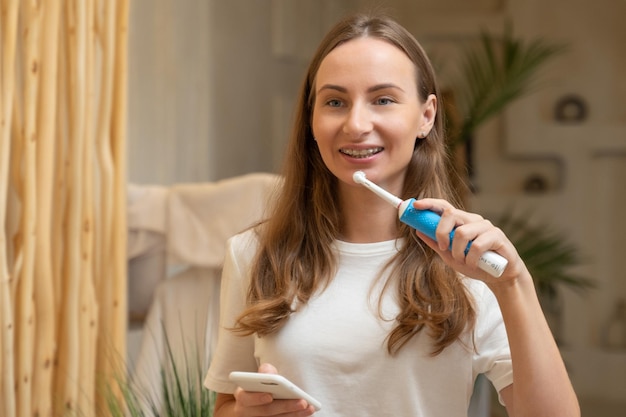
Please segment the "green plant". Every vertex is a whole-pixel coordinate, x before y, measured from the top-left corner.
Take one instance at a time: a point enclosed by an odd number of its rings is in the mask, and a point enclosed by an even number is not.
[[[572,269],[583,264],[584,259],[577,246],[568,240],[565,235],[545,225],[531,225],[529,214],[514,216],[512,211],[508,211],[495,222],[509,238],[514,245],[533,278],[538,297],[547,321],[557,342],[561,343],[562,314],[563,300],[559,293],[560,287],[567,287],[582,294],[597,285],[593,280],[575,273]]]
[[[470,140],[478,127],[491,118],[503,111],[506,106],[530,92],[536,87],[536,77],[539,70],[551,59],[565,50],[564,46],[551,43],[539,38],[526,41],[513,37],[512,24],[507,24],[502,36],[493,35],[485,31],[480,32],[480,44],[466,47],[463,52],[460,76],[453,86],[453,90],[455,106],[454,111],[459,117],[447,117],[449,133],[452,147]]]
[[[108,401],[108,412],[111,417],[212,417],[216,394],[203,387],[203,373],[207,368],[201,359],[200,350],[196,347],[192,353],[186,349],[183,358],[177,358],[173,351],[169,338],[164,329],[165,347],[165,357],[160,369],[160,395],[156,398],[147,392],[146,388],[136,384],[130,378],[118,378],[116,382],[121,394],[121,399],[113,394],[113,389],[109,386]]]
[[[583,263],[583,258],[577,246],[571,242],[561,233],[543,224],[535,225],[530,225],[531,214],[516,215],[509,211],[495,221],[515,246],[520,256],[524,261],[535,282],[537,292],[544,297],[544,301],[548,302],[553,301],[557,298],[559,285],[563,285],[580,293],[595,287],[595,281],[572,272],[573,268],[579,266]]]
[[[452,149],[462,144],[471,145],[476,129],[491,118],[499,114],[511,103],[536,89],[539,84],[537,78],[538,72],[552,59],[566,50],[565,46],[549,42],[541,37],[524,41],[513,36],[512,24],[507,24],[501,37],[483,31],[480,35],[480,43],[464,48],[460,75],[453,88],[453,105],[445,108],[448,132],[450,137],[449,145]],[[570,270],[581,263],[581,257],[577,247],[560,234],[545,226],[535,227],[530,224],[527,215],[516,217],[510,212],[501,216],[497,223],[512,241],[533,277],[538,291],[545,303],[554,305],[557,301],[558,287],[561,284],[582,292],[594,286],[593,280],[573,274]],[[468,170],[471,176],[471,155],[467,155]]]
[[[484,123],[500,113],[511,103],[538,88],[537,74],[548,62],[566,49],[564,45],[555,44],[539,38],[526,41],[514,37],[511,24],[507,24],[501,37],[482,31],[479,44],[464,48],[460,76],[448,94],[449,102],[444,101],[444,113],[449,140],[448,145],[450,153],[456,157],[450,168],[455,187],[463,200],[467,200],[467,191],[476,191],[476,186],[473,182],[473,145],[476,129]],[[560,344],[562,309],[562,298],[559,294],[559,286],[566,286],[582,293],[595,286],[593,280],[574,274],[571,270],[583,261],[576,245],[568,241],[562,234],[543,226],[532,226],[527,215],[515,217],[510,210],[501,216],[496,223],[511,240],[532,275],[543,310],[556,340]],[[457,150],[462,144],[463,152]]]

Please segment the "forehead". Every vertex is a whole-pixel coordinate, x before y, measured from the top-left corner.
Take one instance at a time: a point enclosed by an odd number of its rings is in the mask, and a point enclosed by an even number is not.
[[[331,51],[322,61],[318,70],[316,80],[317,85],[325,83],[348,83],[356,81],[362,81],[374,83],[384,83],[391,82],[404,84],[411,83],[415,86],[416,80],[416,69],[414,64],[409,58],[406,53],[391,43],[380,39],[368,37],[362,37],[343,43]]]

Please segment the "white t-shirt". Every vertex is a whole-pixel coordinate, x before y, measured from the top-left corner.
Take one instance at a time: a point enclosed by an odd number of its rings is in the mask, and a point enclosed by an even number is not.
[[[432,340],[424,330],[418,333],[394,356],[387,352],[387,338],[398,310],[393,285],[384,292],[380,319],[378,297],[381,291],[371,290],[373,285],[379,289],[384,280],[378,280],[380,272],[389,259],[396,254],[401,241],[390,241],[367,244],[357,244],[335,241],[339,264],[337,274],[326,290],[311,297],[308,303],[290,316],[286,324],[277,333],[259,338],[255,335],[243,337],[228,330],[245,305],[251,263],[256,253],[257,241],[253,231],[247,231],[229,240],[222,279],[220,323],[217,346],[205,382],[206,387],[216,392],[233,393],[236,387],[227,377],[231,371],[256,371],[260,363],[272,363],[279,372],[320,401],[323,409],[315,414],[319,417],[389,416],[398,417],[466,417],[475,378],[482,372],[490,379],[498,391],[512,383],[512,369],[507,338],[498,304],[490,290],[480,281],[462,278],[474,297],[478,316],[473,340],[467,332],[462,342],[456,341],[438,355],[432,356]]]

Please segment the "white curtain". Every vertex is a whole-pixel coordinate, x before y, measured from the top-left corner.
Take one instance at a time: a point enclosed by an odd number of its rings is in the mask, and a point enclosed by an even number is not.
[[[211,121],[213,113],[211,107],[209,54],[211,2],[206,0],[136,0],[131,2],[129,44],[129,121],[128,125],[129,179],[137,183],[171,184],[176,181],[194,181],[211,179],[215,175],[212,161],[215,155],[211,148]]]

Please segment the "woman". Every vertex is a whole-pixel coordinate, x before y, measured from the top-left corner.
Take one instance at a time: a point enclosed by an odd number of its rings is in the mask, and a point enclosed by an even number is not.
[[[558,350],[541,311],[530,275],[511,243],[502,232],[480,216],[457,209],[448,174],[438,90],[430,62],[416,40],[392,19],[359,15],[341,21],[327,34],[312,60],[301,93],[295,125],[284,166],[284,182],[268,221],[230,240],[223,274],[219,344],[204,384],[218,393],[214,416],[310,416],[315,410],[303,400],[273,400],[269,394],[242,391],[227,379],[231,370],[281,373],[322,402],[321,416],[465,416],[477,374],[483,373],[492,381],[510,416],[579,416],[578,404]],[[421,197],[414,207],[441,213],[436,242],[398,222],[397,210],[351,179],[356,170],[363,170],[369,178],[400,198]],[[494,278],[477,267],[478,258],[486,250],[496,251],[510,261],[501,278]],[[455,227],[455,238],[450,251],[448,236]],[[474,241],[468,254],[463,253],[469,241]]]

